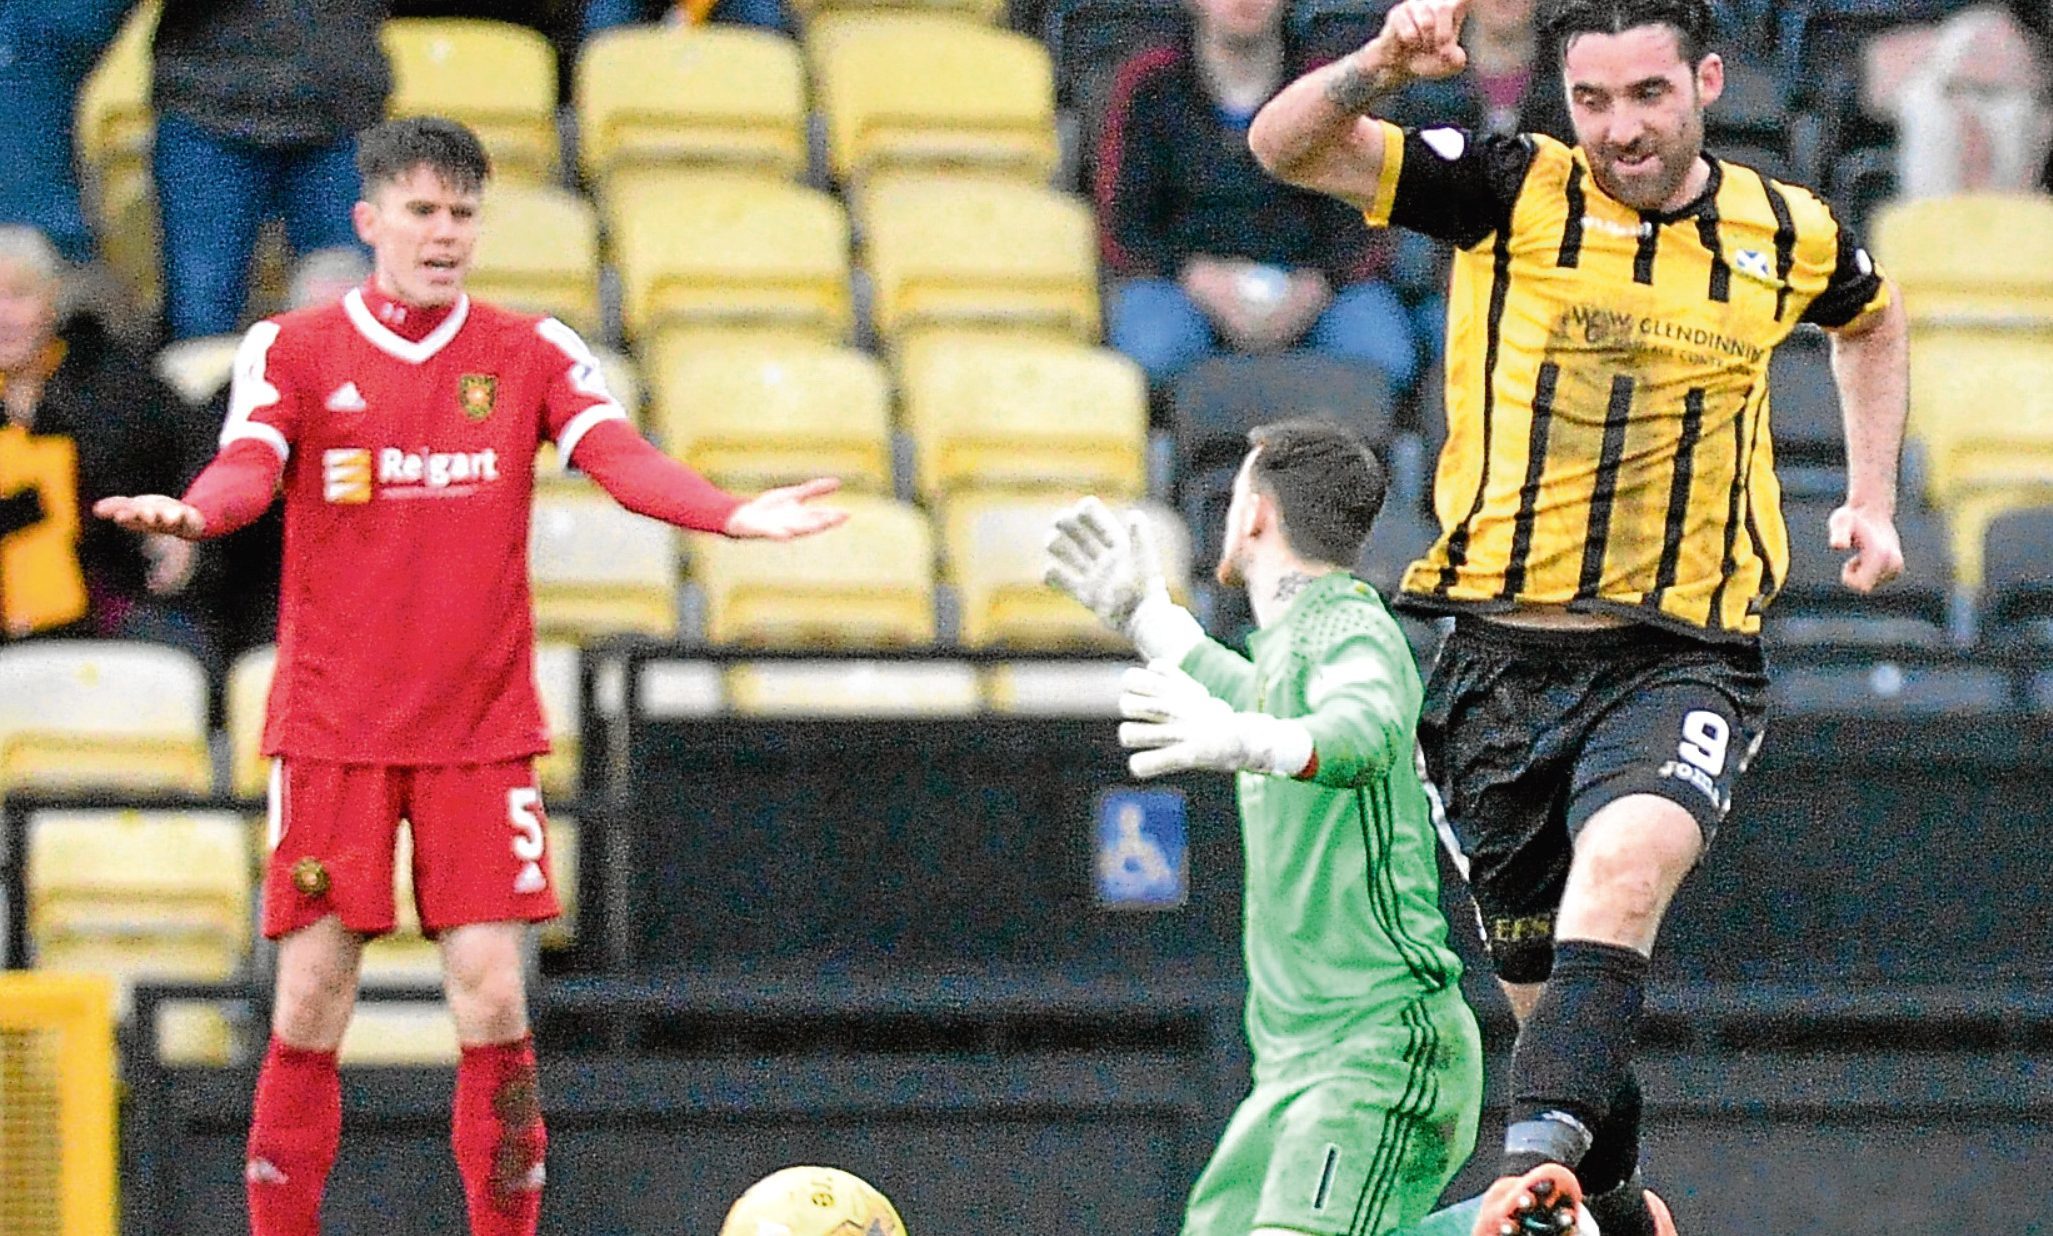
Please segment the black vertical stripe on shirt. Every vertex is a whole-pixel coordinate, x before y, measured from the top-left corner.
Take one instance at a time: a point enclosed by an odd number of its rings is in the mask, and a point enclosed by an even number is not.
[[[1779,322],[1785,314],[1791,290],[1789,276],[1793,268],[1797,235],[1794,221],[1786,197],[1768,176],[1757,172],[1770,208],[1776,220],[1775,242],[1778,286],[1775,316]]]
[[[1709,599],[1707,611],[1707,623],[1714,628],[1719,626],[1723,595],[1736,570],[1735,552],[1741,515],[1741,506],[1747,487],[1747,472],[1750,459],[1746,418],[1742,416],[1735,420],[1733,427],[1735,472],[1728,499],[1728,505],[1723,531],[1723,543],[1719,578]]]
[[[1506,599],[1515,597],[1524,587],[1535,524],[1538,498],[1545,469],[1555,395],[1560,369],[1555,362],[1544,362],[1538,370],[1532,408],[1527,469],[1521,490],[1510,557],[1499,596]]]
[[[1658,610],[1662,594],[1675,583],[1679,570],[1683,538],[1686,533],[1694,468],[1694,453],[1700,439],[1705,406],[1705,392],[1700,388],[1691,388],[1685,395],[1684,414],[1680,428],[1664,526],[1662,555],[1659,562],[1654,587],[1645,604]]]
[[[1707,295],[1712,302],[1729,303],[1731,272],[1723,251],[1719,228],[1720,218],[1714,198],[1707,202],[1696,218],[1700,242],[1710,255],[1711,263]]]
[[[1744,497],[1745,509],[1744,523],[1755,555],[1762,564],[1760,591],[1761,597],[1772,597],[1779,587],[1767,550],[1766,543],[1757,519],[1749,485]],[[1753,429],[1751,436],[1753,444],[1748,453],[1748,466],[1750,471],[1753,450],[1758,444],[1767,416],[1766,405],[1756,405],[1752,418]]]
[[[1634,279],[1637,284],[1652,286],[1654,280],[1654,265],[1659,245],[1661,225],[1653,216],[1643,213],[1639,227],[1639,237],[1634,264]]]
[[[1577,595],[1583,598],[1597,595],[1601,581],[1619,469],[1621,464],[1634,391],[1634,382],[1630,376],[1621,374],[1613,378],[1585,542]]]
[[[1452,588],[1461,567],[1466,563],[1472,523],[1482,511],[1487,493],[1492,444],[1496,378],[1503,323],[1511,276],[1511,254],[1508,228],[1499,228],[1494,242],[1492,287],[1487,321],[1481,411],[1481,443],[1477,489],[1470,509],[1447,538],[1446,559],[1435,591],[1444,595]]]
[[[1580,162],[1571,164],[1564,190],[1564,202],[1565,218],[1562,238],[1557,258],[1557,266],[1561,268],[1574,268],[1578,266],[1584,231],[1584,217],[1586,213],[1586,200],[1582,185],[1584,171]]]

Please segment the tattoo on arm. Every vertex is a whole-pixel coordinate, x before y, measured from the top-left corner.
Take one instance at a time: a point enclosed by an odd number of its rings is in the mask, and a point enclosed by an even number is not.
[[[1355,115],[1365,114],[1368,108],[1387,93],[1386,80],[1384,74],[1363,71],[1350,56],[1338,63],[1327,81],[1324,92],[1326,99],[1341,111]]]

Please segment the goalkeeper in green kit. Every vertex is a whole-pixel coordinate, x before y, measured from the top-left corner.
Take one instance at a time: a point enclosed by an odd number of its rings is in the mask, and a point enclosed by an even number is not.
[[[1358,438],[1330,421],[1296,420],[1260,427],[1234,484],[1218,577],[1223,585],[1246,588],[1259,628],[1249,641],[1253,661],[1204,636],[1194,617],[1169,599],[1143,518],[1120,516],[1092,498],[1062,514],[1048,538],[1048,580],[1132,638],[1147,666],[1127,671],[1119,736],[1137,778],[1204,769],[1237,773],[1246,869],[1244,948],[1250,987],[1246,1012],[1255,1079],[1188,1200],[1184,1236],[1355,1236],[1468,1231],[1473,1205],[1426,1216],[1474,1146],[1482,1088],[1482,1047],[1438,905],[1437,835],[1413,754],[1422,686],[1405,637],[1373,589],[1349,576],[1384,497],[1382,468]]]

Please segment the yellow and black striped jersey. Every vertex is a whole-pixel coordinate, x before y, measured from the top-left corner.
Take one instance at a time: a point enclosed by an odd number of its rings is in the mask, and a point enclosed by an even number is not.
[[[1887,288],[1866,252],[1818,197],[1740,165],[1711,160],[1709,185],[1697,200],[1674,213],[1643,212],[1614,200],[1595,184],[1582,151],[1541,135],[1479,136],[1452,129],[1409,131],[1385,124],[1384,173],[1367,221],[1418,230],[1456,245],[1448,311],[1445,444],[1435,477],[1440,539],[1405,575],[1399,604],[1430,611],[1495,610],[1541,604],[1618,614],[1712,638],[1749,638],[1786,572],[1788,553],[1768,427],[1769,354],[1802,320],[1836,328],[1887,305]]]

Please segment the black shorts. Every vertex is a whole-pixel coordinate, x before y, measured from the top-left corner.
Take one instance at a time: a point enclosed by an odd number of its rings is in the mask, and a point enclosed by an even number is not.
[[[1574,837],[1597,810],[1626,795],[1653,794],[1680,804],[1700,823],[1707,847],[1730,805],[1732,788],[1760,742],[1765,719],[1767,683],[1762,653],[1755,643],[1716,644],[1642,625],[1596,631],[1541,631],[1461,617],[1442,643],[1426,688],[1419,735],[1427,771],[1465,858],[1485,941],[1499,976],[1510,982],[1540,982],[1551,969],[1554,918],[1567,882]]]

